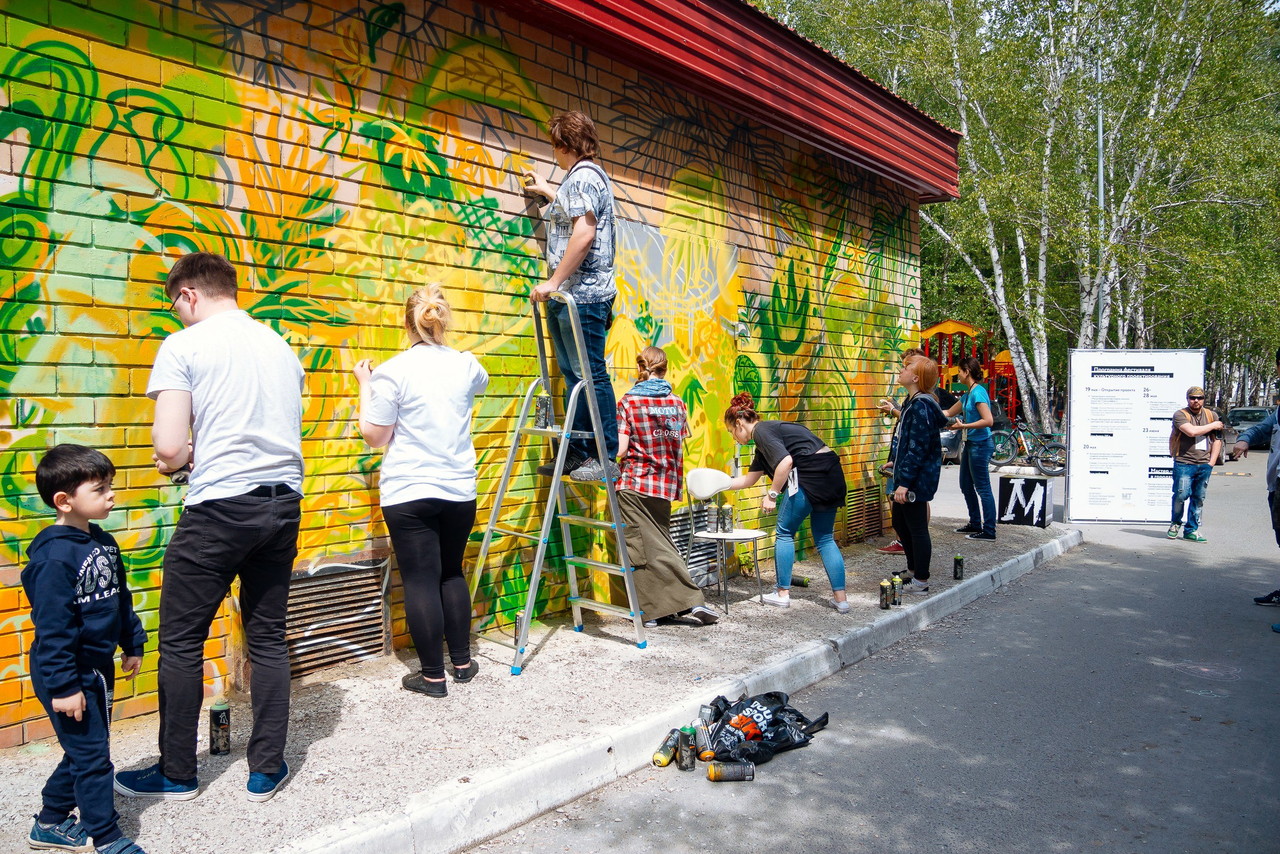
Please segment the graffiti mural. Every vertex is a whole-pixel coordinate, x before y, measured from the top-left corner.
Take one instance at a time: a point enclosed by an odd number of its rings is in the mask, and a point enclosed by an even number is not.
[[[474,351],[493,378],[475,413],[482,520],[502,463],[519,394],[536,367],[527,292],[545,271],[522,193],[521,172],[550,163],[544,123],[557,110],[582,107],[596,117],[620,200],[620,299],[608,347],[619,392],[630,385],[635,352],[653,342],[667,348],[676,385],[692,411],[691,463],[725,467],[735,452],[718,418],[735,390],[751,390],[771,416],[803,420],[842,451],[849,473],[859,477],[883,444],[884,427],[870,408],[890,377],[886,367],[915,332],[918,275],[915,202],[892,185],[674,88],[613,65],[623,84],[613,92],[582,82],[573,97],[554,87],[533,32],[478,4],[337,2],[322,5],[296,0],[99,0],[53,30],[32,4],[0,0],[5,35],[0,50],[0,419],[0,745],[39,735],[40,712],[23,680],[30,627],[18,580],[26,546],[50,517],[34,491],[34,464],[44,449],[66,440],[98,446],[117,464],[117,509],[107,524],[121,542],[144,623],[154,630],[161,560],[183,496],[151,468],[146,377],[160,341],[179,326],[162,291],[165,272],[175,258],[194,249],[223,253],[242,271],[242,306],[290,340],[307,369],[303,562],[385,555],[388,546],[376,495],[379,456],[358,438],[353,363],[366,355],[382,362],[405,345],[401,325],[404,296],[424,280],[443,283],[458,316],[453,346]],[[513,547],[481,582],[476,614],[488,625],[507,624],[522,603],[527,555]],[[536,458],[520,461],[517,515],[537,512]],[[154,659],[131,696],[121,695],[122,714],[154,709]],[[563,607],[564,583],[543,585],[544,611]],[[228,676],[226,661],[214,658],[207,673],[214,686]],[[215,651],[232,641],[226,614],[218,621]]]

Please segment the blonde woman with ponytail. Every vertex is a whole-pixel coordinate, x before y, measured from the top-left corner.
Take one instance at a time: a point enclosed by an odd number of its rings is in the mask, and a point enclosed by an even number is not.
[[[666,379],[667,360],[664,350],[650,346],[637,355],[638,382],[617,403],[617,415],[621,476],[617,485],[617,495],[640,606],[647,627],[656,627],[661,619],[685,615],[703,625],[715,623],[719,616],[705,605],[703,592],[690,578],[684,560],[670,537],[670,502],[680,499],[683,476],[683,439],[689,435],[686,407]]]
[[[381,467],[380,502],[403,581],[408,628],[421,661],[419,670],[404,677],[402,684],[405,689],[435,697],[448,696],[442,643],[447,644],[455,683],[471,681],[479,667],[470,654],[471,597],[462,570],[464,550],[476,516],[476,456],[471,436],[471,412],[475,396],[487,387],[488,375],[471,353],[454,350],[445,344],[452,311],[439,285],[431,284],[417,289],[405,303],[405,325],[410,347],[376,369],[370,359],[360,360],[352,370],[360,386],[360,432],[370,447],[387,448]]]

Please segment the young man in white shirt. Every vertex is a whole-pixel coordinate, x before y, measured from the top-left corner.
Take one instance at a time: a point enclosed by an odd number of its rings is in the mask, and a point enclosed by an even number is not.
[[[303,470],[300,437],[304,370],[282,336],[238,308],[235,268],[222,256],[200,252],[185,256],[172,266],[165,290],[184,329],[169,336],[160,347],[146,392],[156,403],[152,435],[157,469],[165,475],[191,466],[186,504],[165,554],[160,601],[159,650],[160,761],[150,768],[116,774],[115,791],[126,796],[173,800],[191,799],[197,795],[196,736],[203,696],[204,646],[211,624],[235,577],[240,578],[239,608],[252,667],[251,683],[254,723],[246,754],[250,772],[246,796],[255,802],[270,799],[289,772],[283,756],[289,715],[290,672],[285,627],[289,584],[297,550]]]

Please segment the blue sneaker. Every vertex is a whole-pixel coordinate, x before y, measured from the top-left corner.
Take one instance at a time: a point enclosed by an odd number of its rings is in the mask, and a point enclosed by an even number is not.
[[[104,846],[93,849],[97,854],[147,854],[144,850],[133,841],[125,837],[120,837]]]
[[[279,770],[273,774],[269,774],[258,772],[251,772],[247,784],[247,797],[249,801],[260,802],[268,800],[274,796],[283,782],[290,774],[287,762],[282,760]]]
[[[1272,624],[1272,631],[1280,633],[1280,623],[1276,624]]]
[[[74,816],[69,816],[59,824],[47,825],[40,823],[37,816],[32,826],[28,839],[29,848],[75,852],[90,852],[94,850],[87,832]]]
[[[114,790],[119,794],[130,797],[164,800],[187,800],[195,798],[199,793],[197,777],[186,780],[173,780],[163,774],[159,763],[148,768],[135,771],[127,771],[116,773],[114,780]]]

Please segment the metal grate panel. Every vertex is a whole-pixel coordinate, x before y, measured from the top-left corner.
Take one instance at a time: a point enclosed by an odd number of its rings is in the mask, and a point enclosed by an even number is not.
[[[873,537],[880,536],[883,531],[884,509],[885,497],[883,487],[873,482],[866,485],[849,489],[846,498],[846,535],[851,542],[861,542]]]
[[[686,505],[672,513],[670,529],[672,538],[680,554],[685,558],[687,567],[692,580],[700,587],[706,587],[714,584],[717,580],[715,568],[715,545],[713,541],[695,539],[690,549],[690,507]],[[692,516],[695,532],[708,530],[707,520],[708,510],[699,501],[694,507]]]
[[[291,582],[287,618],[286,635],[289,649],[291,674],[294,678],[335,665],[386,655],[390,644],[390,624],[388,602],[389,558],[320,565],[307,572],[295,574]]]

